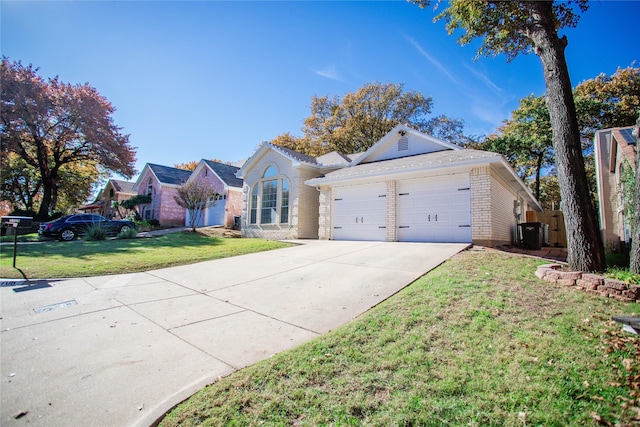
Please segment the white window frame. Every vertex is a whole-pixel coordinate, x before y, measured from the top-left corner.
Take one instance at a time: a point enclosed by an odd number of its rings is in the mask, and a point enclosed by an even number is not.
[[[263,170],[260,180],[257,180],[251,188],[248,195],[249,206],[248,213],[248,221],[250,225],[269,226],[285,225],[290,223],[291,209],[291,182],[287,177],[281,174],[277,165],[273,164],[268,164]],[[275,180],[276,188],[276,194],[275,205],[263,206],[263,195],[266,184]],[[286,192],[288,193],[287,204],[283,206],[283,189],[286,181]],[[270,209],[269,222],[263,222],[263,219],[267,219],[264,214],[266,209]],[[270,168],[274,168],[275,174],[267,174]],[[286,218],[283,218],[283,207],[286,210]]]

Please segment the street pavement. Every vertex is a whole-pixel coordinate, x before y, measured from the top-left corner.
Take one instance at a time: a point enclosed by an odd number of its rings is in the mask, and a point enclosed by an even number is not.
[[[348,322],[397,292],[467,246],[463,244],[323,241],[303,240],[293,247],[141,273],[26,282],[1,279],[0,348],[0,425],[8,427],[19,426],[149,426],[158,420],[165,412],[203,387],[242,368],[315,338]]]

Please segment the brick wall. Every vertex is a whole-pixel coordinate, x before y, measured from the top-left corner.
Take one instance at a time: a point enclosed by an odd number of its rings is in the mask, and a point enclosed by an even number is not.
[[[156,192],[155,199],[156,212],[158,212],[157,206],[159,206],[159,212],[157,218],[161,226],[184,226],[186,218],[186,210],[177,204],[174,198],[177,194],[177,188],[162,186],[160,192]]]
[[[492,246],[491,199],[491,183],[489,167],[474,168],[470,171],[471,205],[472,241],[476,244],[488,246]]]
[[[236,216],[242,216],[243,197],[243,193],[242,189],[234,188],[229,188],[227,195],[226,205],[225,222],[225,227],[232,227],[234,224]]]
[[[319,221],[318,238],[322,240],[327,240],[331,238],[331,204],[332,194],[331,189],[326,187],[321,189],[319,197]]]
[[[397,181],[391,180],[386,182],[386,241],[393,242],[397,240],[396,219],[396,207]]]
[[[514,213],[514,203],[518,197],[515,193],[503,180],[495,171],[491,170],[491,215],[492,233],[491,238],[493,246],[504,245],[509,245],[515,241],[516,221]]]
[[[640,302],[640,286],[636,285],[628,285],[624,282],[614,279],[606,278],[600,275],[580,272],[562,271],[563,266],[559,264],[545,264],[537,267],[535,274],[539,278],[549,282],[558,284],[576,289],[593,295],[602,296],[625,302]]]
[[[297,221],[298,238],[303,239],[317,239],[319,236],[319,191],[314,187],[304,184],[304,181],[317,177],[320,175],[317,169],[306,168],[304,169],[299,169],[299,173],[297,181],[297,191],[298,197],[294,199],[297,203],[294,217]]]

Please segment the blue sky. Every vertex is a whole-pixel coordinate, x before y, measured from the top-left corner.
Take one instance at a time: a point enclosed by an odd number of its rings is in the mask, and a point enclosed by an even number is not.
[[[490,134],[518,105],[518,100],[532,93],[541,96],[545,90],[540,60],[534,55],[521,56],[509,64],[504,57],[475,59],[476,46],[459,47],[454,36],[447,35],[443,22],[432,23],[434,12],[402,1],[313,2],[127,1],[1,1],[1,51],[11,59],[38,66],[43,77],[59,76],[63,82],[91,84],[116,107],[115,121],[130,137],[131,144],[137,148],[137,171],[147,162],[169,165],[210,157],[233,162],[250,156],[260,143],[286,132],[299,135],[313,95],[345,95],[369,82],[404,83],[405,89],[419,91],[433,98],[435,113],[465,120],[465,134],[476,135]],[[610,74],[633,63],[640,64],[640,37],[637,29],[640,1],[593,1],[576,28],[564,31],[570,41],[566,53],[573,85],[602,73]]]

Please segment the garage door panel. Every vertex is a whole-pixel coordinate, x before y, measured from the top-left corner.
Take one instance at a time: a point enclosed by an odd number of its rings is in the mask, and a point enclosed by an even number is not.
[[[469,175],[465,174],[443,176],[403,181],[398,181],[397,214],[397,237],[399,241],[457,242],[471,242]]]
[[[385,240],[386,236],[386,185],[382,183],[338,188],[333,188],[333,217],[332,222],[333,226],[332,239],[337,240]]]

